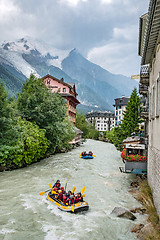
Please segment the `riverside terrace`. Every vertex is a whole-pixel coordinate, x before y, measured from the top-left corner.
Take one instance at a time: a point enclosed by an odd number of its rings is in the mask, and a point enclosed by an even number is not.
[[[89,123],[95,123],[95,126],[98,131],[109,131],[114,127],[114,123],[115,117],[114,113],[105,111],[106,112],[97,111],[95,112],[89,112],[86,114],[86,118]]]

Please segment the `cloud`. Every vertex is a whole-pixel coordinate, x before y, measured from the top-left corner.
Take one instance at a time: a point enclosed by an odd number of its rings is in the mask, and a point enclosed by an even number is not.
[[[103,4],[104,3],[109,4],[113,2],[113,0],[101,0]]]
[[[115,71],[121,72],[122,66],[116,63],[116,53],[113,58],[108,48],[112,48],[113,52],[115,47],[120,52],[125,52],[125,48],[133,48],[128,50],[129,54],[127,58],[132,57],[133,66],[136,66],[137,56],[137,45],[139,17],[141,15],[147,11],[149,0],[101,0],[26,0],[0,0],[0,28],[1,30],[0,41],[7,40],[12,40],[23,37],[26,35],[45,41],[55,47],[62,49],[78,48],[81,53],[98,63],[100,62],[100,52],[104,62],[106,62],[105,69],[111,68]],[[117,67],[115,69],[109,65],[107,66],[108,62],[112,62],[112,60]],[[105,60],[103,51],[106,51],[108,61]]]
[[[88,60],[89,60],[99,65],[105,69],[113,73],[120,74],[124,74],[122,75],[128,76],[139,73],[139,65],[140,63],[137,57],[137,52],[135,52],[135,46],[136,44],[131,43],[115,42],[111,42],[103,46],[91,49],[88,54]],[[137,61],[134,60],[137,58]]]
[[[88,53],[88,60],[89,60],[97,64],[113,73],[122,74],[128,76],[139,73],[139,68],[140,60],[137,55],[138,37],[138,31],[136,31],[135,26],[129,26],[131,27],[119,28],[114,28],[113,31],[113,35],[111,40],[106,44],[102,46],[90,49]],[[134,60],[137,59],[136,61]]]
[[[82,2],[86,2],[89,0],[60,0],[62,4],[70,4],[68,5],[75,7],[73,6],[77,6],[78,3]]]
[[[1,25],[2,23],[4,24],[11,21],[11,19],[19,14],[20,14],[20,9],[16,6],[14,5],[14,1],[6,0],[1,0],[0,3],[0,21]]]

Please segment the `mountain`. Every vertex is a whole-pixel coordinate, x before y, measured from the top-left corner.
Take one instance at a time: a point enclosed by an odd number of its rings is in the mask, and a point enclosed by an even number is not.
[[[30,75],[31,71],[38,77],[42,77],[49,74],[59,79],[63,77],[65,82],[75,82],[78,94],[78,98],[81,103],[78,108],[85,112],[91,110],[113,110],[114,99],[123,95],[129,96],[134,87],[138,87],[138,82],[122,75],[116,75],[111,73],[97,65],[91,62],[81,55],[77,49],[67,50],[60,50],[52,47],[44,43],[27,37],[14,42],[6,42],[0,45],[0,80],[3,81],[9,93],[9,96],[15,96],[18,91],[21,91],[23,84]]]

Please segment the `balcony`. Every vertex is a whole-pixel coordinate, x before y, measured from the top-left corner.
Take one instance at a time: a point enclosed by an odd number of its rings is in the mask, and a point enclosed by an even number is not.
[[[149,81],[150,67],[149,65],[142,65],[140,71],[140,82],[142,85],[149,86]]]
[[[145,105],[142,109],[142,112],[140,112],[140,117],[145,120],[147,120],[149,116],[149,114],[148,110],[146,106]]]
[[[68,110],[76,114],[76,108],[70,105],[69,104]]]
[[[148,90],[148,86],[140,84],[139,85],[139,94],[144,95],[142,96],[147,96]]]

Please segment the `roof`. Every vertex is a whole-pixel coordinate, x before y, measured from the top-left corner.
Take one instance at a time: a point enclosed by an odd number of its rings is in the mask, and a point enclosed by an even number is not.
[[[160,30],[160,0],[150,0],[149,8],[148,13],[147,22],[146,24],[144,38],[144,42],[142,52],[142,60],[141,64],[143,65],[151,63],[153,55],[155,50],[155,45],[156,47],[158,37]]]
[[[95,117],[107,117],[114,118],[115,117],[114,113],[110,112],[101,112],[95,111],[97,112],[89,112],[86,114],[86,118]]]
[[[50,78],[57,81],[57,82],[61,83],[66,86],[70,88],[73,88],[74,86],[72,82],[72,85],[69,84],[63,81],[65,80],[63,78],[60,80],[48,74],[42,78],[43,79]]]
[[[74,128],[77,134],[82,134],[84,132],[82,131],[76,127],[74,125]]]
[[[147,19],[148,13],[145,14],[140,17],[139,28],[139,42],[138,46],[139,44],[138,49],[138,53],[140,57],[142,54],[143,43],[144,39],[145,29]]]
[[[113,100],[115,100],[115,104],[113,105],[114,107],[117,106],[123,106],[128,105],[129,97],[123,97],[121,98],[117,98]]]
[[[124,140],[123,139],[123,143],[135,142],[140,141],[140,137],[138,136],[132,136],[134,137],[129,137]]]
[[[74,103],[75,101],[78,105],[80,103],[77,98],[73,95],[69,93],[61,93],[61,96],[64,97],[70,98],[74,99]]]

